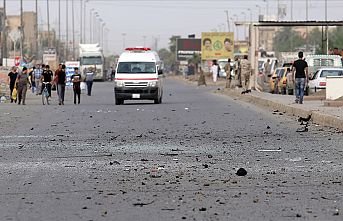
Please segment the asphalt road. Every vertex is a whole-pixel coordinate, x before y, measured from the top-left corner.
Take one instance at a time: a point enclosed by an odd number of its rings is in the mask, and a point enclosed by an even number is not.
[[[162,104],[156,105],[151,102],[128,101],[123,105],[115,106],[112,83],[95,83],[92,97],[82,94],[81,105],[74,105],[68,90],[64,107],[57,105],[55,93],[51,106],[41,106],[39,97],[30,94],[26,107],[13,104],[0,104],[0,220],[30,221],[49,220],[128,220],[133,221],[206,220],[343,220],[343,168],[342,164],[343,152],[342,133],[329,128],[325,128],[310,124],[308,133],[296,133],[299,125],[295,117],[289,118],[278,112],[269,112],[230,98],[211,93],[214,88],[199,88],[167,79]],[[240,168],[246,168],[247,176],[238,176],[234,173]]]

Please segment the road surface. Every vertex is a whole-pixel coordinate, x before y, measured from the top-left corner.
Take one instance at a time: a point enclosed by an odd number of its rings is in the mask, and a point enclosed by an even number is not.
[[[343,170],[342,162],[343,154],[342,134],[332,129],[310,124],[308,133],[295,132],[300,126],[296,118],[289,118],[278,112],[265,111],[245,103],[212,93],[216,88],[195,87],[173,80],[167,80],[162,104],[156,105],[151,102],[129,101],[119,106],[114,105],[113,88],[112,83],[95,82],[92,96],[82,95],[81,105],[73,105],[71,91],[67,91],[65,106],[58,106],[54,93],[52,105],[42,106],[39,98],[31,94],[26,106],[11,104],[0,104],[0,118],[1,122],[0,151],[1,176],[0,189],[0,220],[28,221],[33,220],[140,220],[144,221],[195,220],[326,220],[343,220],[342,207],[343,188],[342,184]],[[238,168],[245,168],[247,176],[236,176]]]

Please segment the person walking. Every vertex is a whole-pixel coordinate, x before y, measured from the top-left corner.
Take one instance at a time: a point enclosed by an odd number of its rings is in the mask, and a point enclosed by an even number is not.
[[[241,60],[240,64],[241,72],[240,70],[241,76],[243,91],[246,91],[250,89],[250,76],[252,72],[251,68],[251,64],[248,60],[248,56],[246,55],[243,56],[245,57]]]
[[[65,86],[66,84],[66,71],[65,73],[66,66],[62,64],[61,69],[57,74],[56,78],[57,88],[58,97],[59,101],[59,105],[64,105]]]
[[[264,68],[263,66],[264,72],[265,82],[268,82],[269,81],[269,77],[271,73],[271,67],[270,60],[269,57],[265,63],[264,64]]]
[[[22,100],[22,105],[26,105],[25,100],[26,102],[26,98],[27,86],[29,84],[31,89],[31,83],[29,79],[28,71],[26,67],[23,67],[22,72],[18,75],[17,79],[18,101],[18,105],[20,105]]]
[[[13,99],[13,91],[15,87],[16,82],[18,74],[17,69],[17,67],[13,66],[10,73],[8,75],[8,80],[10,87],[10,95],[11,103],[15,102],[18,100],[16,99],[17,98]]]
[[[34,93],[36,89],[35,78],[34,73],[35,67],[32,67],[34,68],[30,68],[28,71],[29,79],[30,80],[32,93]]]
[[[235,77],[236,85],[240,87],[242,86],[241,79],[241,74],[240,69],[241,71],[240,63],[240,59],[237,57],[235,57],[235,62],[234,67]]]
[[[295,102],[301,104],[303,104],[304,91],[309,81],[308,70],[308,66],[307,62],[303,59],[303,53],[301,50],[298,54],[299,59],[294,62],[293,65],[292,70],[292,74],[295,85],[296,94],[296,98]]]
[[[96,69],[91,67],[86,71],[86,77],[85,81],[86,79],[87,89],[87,95],[90,96],[91,96],[92,88],[95,72]]]
[[[74,103],[76,106],[76,97],[78,97],[78,104],[80,104],[81,90],[81,85],[80,87],[81,81],[81,75],[79,74],[79,70],[76,66],[74,69],[74,73],[71,77],[71,80],[73,84],[74,99]]]
[[[217,82],[217,78],[219,70],[218,63],[217,65],[217,60],[213,60],[211,69],[213,80],[214,84],[215,83]]]
[[[224,69],[226,73],[226,83],[225,88],[231,88],[231,82],[232,78],[231,73],[233,68],[232,68],[231,64],[231,60],[232,59],[228,58],[228,62],[225,66]]]
[[[41,89],[41,76],[43,72],[42,68],[41,68],[40,64],[37,64],[33,74],[35,83],[36,91],[36,95],[39,95],[40,94],[42,90]]]
[[[51,92],[53,76],[53,72],[50,69],[49,65],[47,65],[46,64],[45,69],[42,74],[40,80],[40,82],[49,82],[51,83],[46,85],[46,86],[49,94],[49,97],[51,97]],[[42,93],[45,87],[44,83],[43,85],[42,83],[41,90],[39,93],[39,94],[43,94]]]

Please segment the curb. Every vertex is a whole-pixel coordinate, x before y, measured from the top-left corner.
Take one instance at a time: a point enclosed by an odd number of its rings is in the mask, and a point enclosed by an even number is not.
[[[271,111],[276,110],[289,116],[293,116],[300,117],[298,116],[306,117],[311,114],[312,122],[315,124],[328,127],[336,128],[343,131],[343,119],[317,111],[306,110],[301,108],[288,105],[276,102],[263,98],[249,94],[241,95],[240,91],[223,89],[225,90],[215,91],[212,93],[221,93],[220,94],[235,98],[239,98],[239,100],[253,104],[271,110]],[[184,82],[188,84],[197,85],[197,82],[188,80],[181,77],[171,77],[172,79],[177,80]],[[215,86],[223,86],[219,84]]]
[[[317,111],[312,111],[306,110],[296,107],[279,103],[263,98],[248,94],[242,95],[237,91],[233,91],[226,90],[215,93],[220,93],[232,97],[239,98],[240,100],[254,104],[258,106],[261,106],[271,110],[277,110],[290,116],[300,116],[305,117],[312,114],[312,122],[319,125],[336,128],[342,130],[343,130],[343,119]]]

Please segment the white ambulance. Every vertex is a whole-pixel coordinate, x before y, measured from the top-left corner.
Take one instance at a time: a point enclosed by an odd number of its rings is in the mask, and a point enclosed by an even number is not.
[[[162,102],[163,88],[163,79],[162,64],[157,53],[149,48],[141,47],[136,47],[134,48],[126,48],[124,52],[119,57],[116,69],[114,90],[115,96],[115,104],[118,105],[123,104],[125,100],[154,100],[154,104],[159,104]]]

